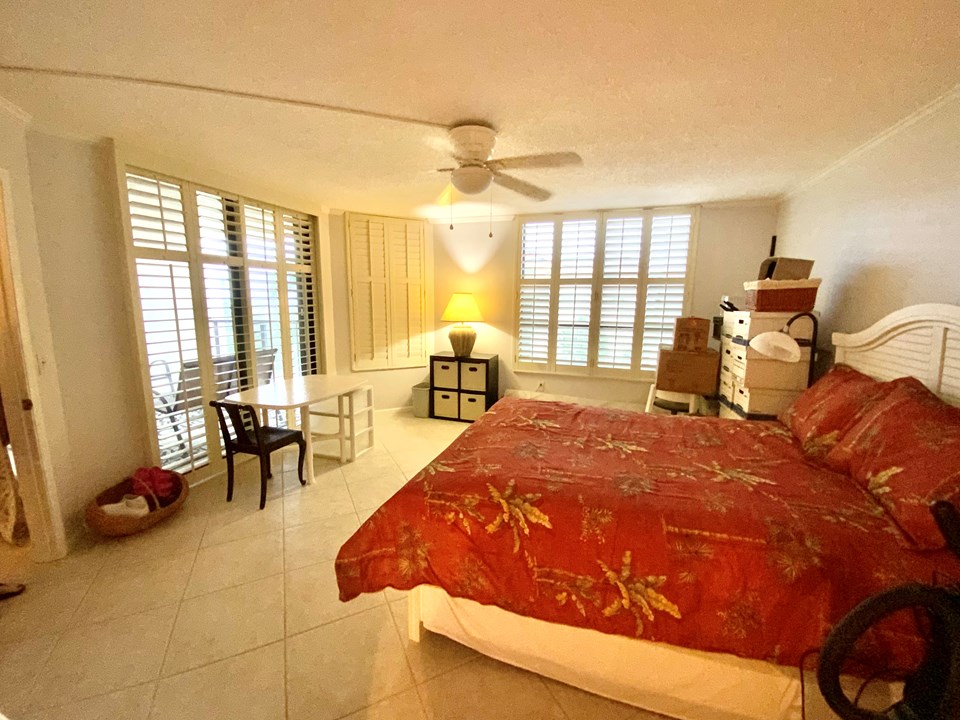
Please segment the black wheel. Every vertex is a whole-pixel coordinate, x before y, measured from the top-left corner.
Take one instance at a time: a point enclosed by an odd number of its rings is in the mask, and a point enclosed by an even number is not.
[[[897,587],[866,599],[843,618],[831,631],[821,652],[817,675],[820,690],[830,707],[844,720],[883,720],[915,718],[934,720],[954,720],[960,703],[960,612],[957,601],[944,590],[917,584]],[[871,626],[895,612],[910,608],[921,608],[928,612],[936,629],[934,641],[938,646],[930,648],[920,668],[905,686],[904,699],[894,707],[893,712],[878,713],[855,706],[841,689],[840,676],[844,663],[858,640]],[[911,693],[911,681],[921,685],[928,678],[934,678],[933,683]],[[943,690],[939,699],[931,691]]]

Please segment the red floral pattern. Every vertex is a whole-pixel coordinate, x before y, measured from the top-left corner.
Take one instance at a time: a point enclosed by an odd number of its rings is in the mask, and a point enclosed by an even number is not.
[[[845,433],[876,400],[889,390],[888,386],[845,365],[837,365],[797,398],[791,406],[780,415],[779,420],[789,428],[802,445],[807,454],[822,459],[840,440]],[[834,466],[838,471],[845,472],[846,467]]]
[[[460,438],[375,512],[343,546],[335,563],[342,601],[390,586],[404,590],[426,582],[444,588],[448,593],[548,621],[794,666],[806,650],[818,647],[834,622],[866,596],[906,581],[929,581],[936,568],[960,574],[960,562],[946,552],[918,554],[897,546],[898,530],[874,499],[846,477],[807,461],[800,445],[780,423],[740,422],[708,418],[666,417],[506,397],[462,434]],[[900,634],[887,633],[873,643],[876,656],[899,663],[916,648]]]
[[[829,463],[846,465],[854,479],[877,499],[910,538],[915,546],[922,549],[944,548],[944,540],[929,510],[929,504],[938,499],[954,500],[960,493],[960,409],[946,405],[913,377],[892,381],[890,392],[866,412],[827,457]]]

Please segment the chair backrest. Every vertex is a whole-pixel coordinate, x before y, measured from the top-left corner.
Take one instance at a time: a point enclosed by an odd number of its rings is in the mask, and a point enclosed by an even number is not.
[[[224,445],[228,450],[236,447],[245,446],[261,447],[261,430],[256,410],[253,406],[215,401],[210,401],[210,406],[216,409]]]

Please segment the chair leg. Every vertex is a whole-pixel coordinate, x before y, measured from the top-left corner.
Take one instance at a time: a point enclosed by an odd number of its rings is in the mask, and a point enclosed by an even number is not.
[[[656,384],[655,382],[651,384],[646,403],[645,410],[646,413],[651,413],[656,396]]]
[[[268,476],[269,454],[260,455],[261,496],[260,494],[260,510],[264,509],[266,501],[266,497]]]
[[[226,455],[227,469],[227,500],[228,502],[232,501],[232,498],[234,486],[234,463],[233,454],[228,451]]]
[[[267,464],[267,472],[268,478],[272,478],[273,477],[272,472],[272,466],[270,456],[268,455],[266,460]]]
[[[301,439],[298,441],[299,449],[298,474],[301,486],[306,484],[303,473],[306,450],[306,444],[305,440]]]

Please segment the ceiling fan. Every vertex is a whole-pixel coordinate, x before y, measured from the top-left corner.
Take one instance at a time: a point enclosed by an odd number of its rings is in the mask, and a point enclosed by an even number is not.
[[[561,152],[496,159],[490,159],[496,139],[496,132],[489,126],[477,124],[461,124],[448,129],[453,148],[453,157],[458,163],[457,168],[442,168],[437,172],[450,172],[452,185],[462,193],[469,195],[479,194],[486,190],[492,182],[537,201],[544,201],[551,197],[552,192],[502,172],[503,170],[537,168],[551,168],[582,165],[582,158],[574,152]]]

